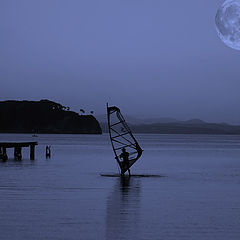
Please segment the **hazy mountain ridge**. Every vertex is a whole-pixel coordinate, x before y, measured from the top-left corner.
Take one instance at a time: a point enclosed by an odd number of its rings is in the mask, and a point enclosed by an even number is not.
[[[159,120],[163,122],[157,122],[151,123],[153,120],[153,118],[145,119],[145,123],[138,123],[142,121],[132,121],[134,118],[126,116],[126,120],[132,130],[133,132],[138,133],[147,133],[170,134],[240,134],[240,126],[230,125],[226,123],[209,123],[204,121],[200,119],[192,119],[185,121],[181,121],[172,118],[154,118],[154,121]],[[103,132],[107,132],[108,131],[106,122],[100,122]],[[168,119],[171,121],[167,123]]]
[[[133,132],[140,133],[149,133],[170,134],[240,134],[240,126],[233,126],[224,124],[210,123],[190,123],[187,122],[183,123],[175,123],[155,124],[135,125],[131,125],[131,128]]]
[[[58,103],[53,102],[48,100],[43,100],[39,101],[0,101],[0,132],[3,133],[58,133],[81,134],[101,134],[102,132],[101,128],[99,123],[94,116],[90,115],[80,115],[75,112],[69,111],[69,108],[67,108]]]
[[[144,117],[137,117],[129,115],[125,115],[127,116],[124,116],[125,120],[130,124],[135,125],[146,124],[150,124],[169,123],[177,123],[200,124],[206,124],[209,123],[200,119],[195,118],[187,120],[179,120],[175,118],[167,117],[154,117],[150,116]],[[102,123],[107,122],[107,115],[105,114],[100,114],[102,115],[97,115],[96,118],[98,121]],[[219,123],[222,124],[228,124],[226,123]]]
[[[133,125],[140,124],[145,124],[162,123],[167,123],[178,122],[182,122],[174,118],[166,117],[135,117],[130,115],[126,115],[125,117],[124,115],[125,120],[130,124],[135,124]],[[97,120],[102,123],[107,122],[107,116],[106,114],[96,115]]]

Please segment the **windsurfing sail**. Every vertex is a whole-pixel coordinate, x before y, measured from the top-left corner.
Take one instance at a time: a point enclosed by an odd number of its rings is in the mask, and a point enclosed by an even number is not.
[[[107,108],[108,124],[109,134],[112,146],[116,161],[118,162],[119,166],[121,169],[121,173],[124,174],[141,156],[143,151],[139,145],[137,141],[133,135],[130,129],[121,113],[119,108],[115,106],[109,107],[107,104]],[[129,154],[129,159],[128,166],[126,166],[123,162],[120,157],[123,147]]]

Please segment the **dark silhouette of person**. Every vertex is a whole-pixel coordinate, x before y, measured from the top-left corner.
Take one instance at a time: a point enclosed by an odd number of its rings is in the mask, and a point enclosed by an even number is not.
[[[120,158],[124,160],[122,161],[124,169],[126,167],[128,171],[130,177],[131,173],[130,175],[129,162],[129,154],[124,147],[123,149],[122,147],[122,153],[120,154]],[[124,175],[124,172],[122,171],[121,175]]]

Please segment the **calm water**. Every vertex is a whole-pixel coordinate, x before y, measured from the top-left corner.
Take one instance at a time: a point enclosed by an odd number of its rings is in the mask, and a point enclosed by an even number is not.
[[[35,161],[29,160],[29,149],[23,150],[23,158],[21,162],[13,160],[13,150],[8,150],[9,160],[5,163],[0,162],[0,239],[7,240],[38,240],[119,239],[186,239],[193,240],[197,239],[240,240],[240,136],[176,135],[135,135],[144,150],[142,158],[132,167],[132,174],[156,174],[164,177],[134,177],[122,179],[118,177],[101,177],[100,173],[119,173],[107,135],[98,136],[90,135],[40,135],[36,138],[26,135],[0,134],[0,141],[38,141]],[[52,145],[52,159],[45,159],[45,145]]]

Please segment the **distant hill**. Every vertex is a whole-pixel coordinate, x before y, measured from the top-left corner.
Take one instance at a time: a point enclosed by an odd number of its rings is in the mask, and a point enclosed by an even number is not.
[[[145,124],[162,123],[167,123],[178,122],[182,122],[174,118],[162,117],[136,117],[128,115],[125,116],[124,116],[126,121],[130,124],[136,125],[139,124]],[[100,114],[102,115],[97,115],[96,118],[99,122],[103,123],[107,122],[107,118],[106,114]]]
[[[191,122],[185,121],[187,122],[179,123],[169,123],[142,125],[132,125],[131,128],[133,132],[140,133],[150,133],[169,134],[236,134],[240,134],[240,126],[233,126],[225,124],[207,123],[196,123],[189,121]]]
[[[146,118],[144,122],[138,121],[131,121],[135,118],[130,118],[126,115],[126,120],[133,132],[138,133],[147,133],[170,134],[236,134],[236,135],[240,134],[240,126],[234,126],[224,123],[208,123],[203,121],[199,119],[192,119],[185,121],[180,121],[176,119],[170,118]],[[107,132],[108,130],[106,121],[100,123],[103,132]],[[158,120],[160,122],[155,122]]]
[[[76,134],[74,133],[83,134],[101,134],[102,132],[101,128],[99,123],[94,116],[90,115],[79,115],[78,113],[70,111],[65,107],[58,103],[53,102],[48,100],[43,100],[39,101],[0,101],[0,132],[3,133],[63,133]]]
[[[199,119],[192,119],[185,121],[181,121],[181,123],[186,124],[207,124],[207,123]]]

